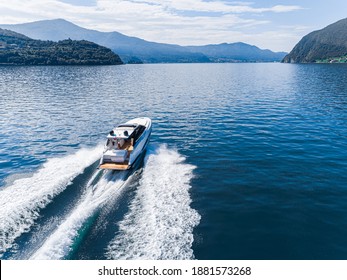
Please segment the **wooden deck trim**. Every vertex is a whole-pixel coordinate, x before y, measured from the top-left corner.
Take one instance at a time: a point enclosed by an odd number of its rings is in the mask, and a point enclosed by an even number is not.
[[[100,169],[104,169],[119,170],[127,170],[129,168],[129,164],[127,163],[118,163],[120,164],[114,163],[104,163],[99,166]]]
[[[132,143],[127,141],[128,142],[126,142],[122,145],[120,149],[122,150],[126,150],[131,152],[132,150],[133,152],[133,147]]]

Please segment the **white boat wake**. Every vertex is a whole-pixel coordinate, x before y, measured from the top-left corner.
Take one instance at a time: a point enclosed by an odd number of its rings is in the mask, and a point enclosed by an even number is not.
[[[99,158],[102,148],[99,146],[92,149],[82,149],[74,154],[58,158],[49,159],[38,171],[28,178],[17,179],[10,185],[0,191],[0,256],[13,246],[15,239],[24,233],[30,230],[35,221],[39,216],[40,210],[46,207],[53,199],[57,195],[63,191],[72,181],[75,177],[83,172],[85,168],[89,166]]]
[[[106,258],[111,259],[190,259],[194,258],[193,251],[191,247],[193,242],[193,228],[200,223],[200,215],[195,210],[190,207],[191,199],[189,195],[190,181],[193,176],[194,166],[184,163],[185,158],[175,151],[169,149],[165,146],[162,146],[157,149],[148,151],[145,160],[145,165],[140,183],[134,199],[131,203],[129,212],[119,224],[120,229],[114,240],[112,240],[107,249]]]
[[[175,151],[163,146],[156,148],[150,146],[146,155],[144,169],[134,198],[130,204],[128,213],[119,224],[119,231],[116,236],[107,247],[106,258],[111,259],[193,259],[194,255],[191,247],[193,242],[193,230],[200,220],[200,215],[190,207],[191,200],[189,194],[190,184],[195,166],[184,163],[185,158]],[[41,211],[60,193],[71,183],[73,179],[99,158],[101,147],[90,149],[83,149],[72,155],[48,160],[32,177],[15,180],[12,184],[0,191],[0,202],[2,206],[0,210],[0,256],[13,246],[17,237],[26,232],[30,231]],[[73,246],[89,218],[93,217],[104,206],[109,205],[119,197],[127,184],[127,172],[108,172],[96,173],[90,179],[85,192],[77,204],[63,220],[56,221],[59,225],[34,253],[31,253],[30,259],[62,259],[68,256],[72,251]]]
[[[91,183],[88,184],[87,191],[78,204],[71,212],[67,218],[60,224],[56,231],[52,233],[45,242],[29,259],[34,259],[45,260],[49,259],[53,260],[62,259],[67,256],[70,252],[75,239],[78,235],[80,230],[88,218],[90,217],[108,201],[113,198],[117,197],[122,191],[125,184],[126,171],[113,173],[111,170],[102,177],[95,186],[91,186]],[[91,182],[96,178],[94,177],[89,181]]]

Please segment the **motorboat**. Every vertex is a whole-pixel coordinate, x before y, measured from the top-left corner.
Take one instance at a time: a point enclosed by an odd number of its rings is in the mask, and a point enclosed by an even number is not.
[[[146,117],[131,119],[127,122],[119,125],[109,132],[102,157],[101,156],[99,167],[100,169],[121,170],[125,170],[130,169],[141,156],[146,149],[150,138],[152,127],[151,119]]]

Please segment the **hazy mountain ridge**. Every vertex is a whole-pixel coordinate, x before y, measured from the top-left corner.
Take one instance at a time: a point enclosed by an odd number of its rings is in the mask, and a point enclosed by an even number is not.
[[[0,25],[1,27],[21,33],[35,39],[58,41],[69,38],[76,40],[88,40],[111,49],[121,57],[123,61],[142,61],[146,63],[195,62],[256,62],[254,61],[264,62],[281,61],[286,53],[275,53],[269,50],[261,50],[257,47],[242,43],[212,45],[200,46],[183,46],[171,44],[166,44],[147,41],[136,37],[131,37],[115,31],[111,32],[101,32],[80,27],[72,23],[62,19],[49,20],[13,25]],[[215,52],[211,52],[211,48],[214,48]]]
[[[328,60],[347,55],[347,18],[346,18],[332,24],[320,30],[312,32],[302,38],[289,54],[283,59],[283,62],[288,63],[311,63],[320,61],[328,59]]]
[[[111,49],[121,57],[124,62],[134,58],[137,58],[144,62],[150,63],[161,62],[209,62],[209,59],[205,55],[193,53],[183,47],[178,45],[162,44],[161,43],[149,42],[139,38],[127,36],[115,31],[111,32],[101,32],[80,27],[72,23],[62,19],[53,20],[40,21],[15,25],[0,25],[0,27],[6,28],[18,32],[22,33],[32,38],[36,39],[57,41],[69,38],[76,40],[88,40]]]
[[[88,41],[84,40],[79,41],[68,39],[57,42],[49,41],[35,40],[21,34],[12,31],[6,30],[0,28],[0,64],[27,65],[112,65],[123,64],[118,55],[114,54],[111,50]]]
[[[269,50],[263,50],[255,46],[254,46],[240,42],[235,43],[230,44],[226,43],[214,45],[216,44],[201,46],[192,46],[186,47],[193,51],[200,52],[204,54],[209,57],[209,59],[215,62],[265,62],[279,61],[288,53],[282,52],[273,52]]]

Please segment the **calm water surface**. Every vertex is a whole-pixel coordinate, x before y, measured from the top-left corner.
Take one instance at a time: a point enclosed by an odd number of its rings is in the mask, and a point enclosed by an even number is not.
[[[335,259],[347,259],[347,65],[231,64],[169,64],[164,65],[130,65],[111,67],[0,67],[0,253],[3,259],[120,259]],[[142,166],[134,173],[99,173],[95,171],[107,132],[117,124],[138,116],[148,116],[154,121],[151,142]]]

